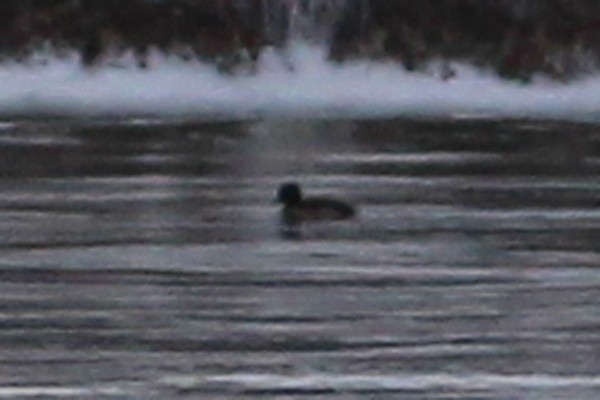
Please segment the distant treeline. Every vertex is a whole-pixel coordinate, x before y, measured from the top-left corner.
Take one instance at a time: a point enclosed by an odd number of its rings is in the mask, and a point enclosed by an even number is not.
[[[341,61],[356,58],[394,59],[407,70],[421,70],[433,59],[448,67],[443,72],[444,79],[453,77],[452,61],[466,62],[493,69],[505,77],[527,80],[535,73],[541,73],[556,79],[567,80],[585,73],[594,72],[600,64],[600,2],[584,0],[335,0],[342,6],[333,21],[328,42],[332,60]],[[132,51],[141,67],[148,66],[148,51],[154,49],[186,59],[200,59],[214,62],[224,71],[231,71],[240,66],[252,66],[265,46],[284,46],[291,15],[287,15],[285,6],[295,0],[0,0],[0,58],[24,61],[32,54],[47,48],[57,56],[76,50],[81,56],[82,63],[89,67],[104,63],[128,51]],[[275,10],[282,15],[275,19],[280,26],[266,26],[275,22],[268,16]]]

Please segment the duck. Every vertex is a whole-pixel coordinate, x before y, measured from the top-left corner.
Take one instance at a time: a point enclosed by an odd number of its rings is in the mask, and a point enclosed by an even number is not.
[[[283,220],[288,223],[296,223],[306,221],[345,220],[353,218],[356,214],[356,210],[354,206],[346,202],[337,199],[324,197],[308,197],[304,198],[300,186],[294,182],[289,182],[281,185],[278,190],[276,200],[279,203],[283,204],[282,213]]]

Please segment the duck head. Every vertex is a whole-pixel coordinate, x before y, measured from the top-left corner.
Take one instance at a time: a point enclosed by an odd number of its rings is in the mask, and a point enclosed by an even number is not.
[[[294,183],[285,183],[280,186],[277,193],[277,202],[281,203],[288,206],[293,205],[300,203],[302,199],[302,195],[301,190],[298,184]]]

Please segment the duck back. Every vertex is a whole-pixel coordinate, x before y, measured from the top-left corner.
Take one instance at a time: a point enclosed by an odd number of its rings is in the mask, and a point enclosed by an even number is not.
[[[295,221],[340,220],[352,218],[356,213],[355,208],[349,204],[335,199],[315,197],[310,197],[292,205],[286,205],[283,211],[285,216],[288,220]]]

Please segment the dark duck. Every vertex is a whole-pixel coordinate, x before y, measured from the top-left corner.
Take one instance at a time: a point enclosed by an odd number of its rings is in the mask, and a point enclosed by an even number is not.
[[[324,197],[304,197],[298,184],[294,183],[285,183],[279,187],[277,194],[277,202],[283,203],[282,216],[284,221],[288,223],[296,223],[309,221],[343,220],[352,218],[356,215],[356,211],[353,206],[345,202],[336,199]]]

